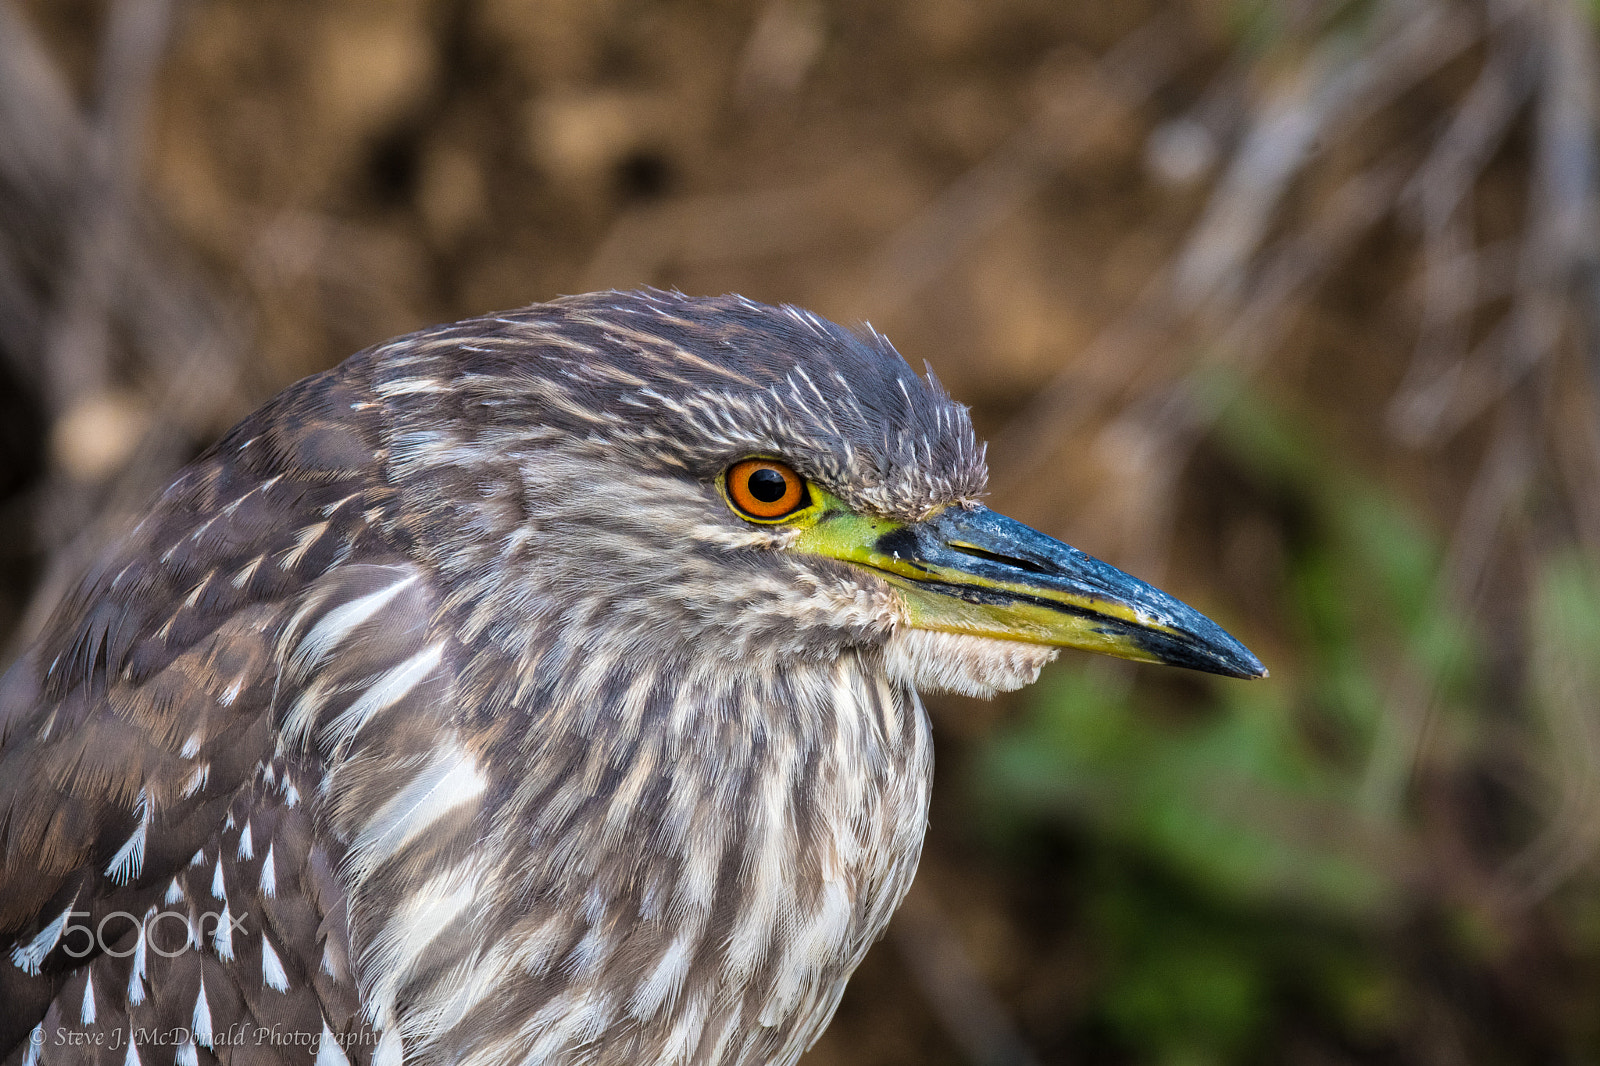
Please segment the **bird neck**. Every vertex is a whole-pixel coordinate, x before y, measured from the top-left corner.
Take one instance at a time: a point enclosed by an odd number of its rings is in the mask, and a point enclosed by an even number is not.
[[[470,820],[451,822],[458,839],[419,849],[416,869],[355,888],[371,917],[354,948],[378,1013],[400,996],[439,1023],[414,1041],[472,1041],[469,1021],[484,1003],[549,1002],[552,986],[593,1016],[577,1012],[585,1030],[618,1026],[638,1041],[641,1062],[672,1033],[705,1051],[727,1039],[706,1062],[793,1062],[830,1016],[839,990],[908,887],[920,853],[932,773],[927,719],[913,690],[889,680],[875,650],[849,650],[830,663],[792,663],[766,674],[634,660],[601,665],[594,657],[546,664],[544,676],[510,695],[493,723],[471,722],[463,729],[488,780]],[[454,934],[422,945],[406,921],[433,901],[450,901]],[[499,1052],[488,1045],[477,1048],[488,1062]],[[473,973],[465,987],[450,974]]]

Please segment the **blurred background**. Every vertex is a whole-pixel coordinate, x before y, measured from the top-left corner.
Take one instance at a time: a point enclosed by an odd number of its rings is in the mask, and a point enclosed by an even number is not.
[[[1164,586],[1224,622],[1270,664],[1272,680],[1248,685],[1071,655],[1009,701],[933,703],[940,764],[932,833],[914,895],[856,979],[809,1066],[889,1064],[1600,1063],[1600,247],[1596,4],[1578,0],[0,0],[0,637],[14,653],[100,544],[212,438],[286,383],[410,328],[580,291],[647,284],[800,304],[845,323],[869,320],[970,405],[990,448],[995,506]]]

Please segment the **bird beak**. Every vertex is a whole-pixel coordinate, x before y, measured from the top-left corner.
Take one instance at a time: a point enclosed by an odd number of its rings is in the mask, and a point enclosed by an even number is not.
[[[950,506],[923,522],[905,524],[842,510],[828,510],[796,541],[795,550],[831,557],[876,571],[901,592],[912,627],[1080,649],[1141,661],[1167,664],[1233,677],[1256,678],[1268,675],[1260,661],[1242,644],[1210,619],[1165,593],[1081,551],[987,508]]]

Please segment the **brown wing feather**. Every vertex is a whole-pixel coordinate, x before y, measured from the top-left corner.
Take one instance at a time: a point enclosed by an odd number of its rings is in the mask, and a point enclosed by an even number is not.
[[[285,643],[374,586],[408,574],[401,550],[376,522],[387,502],[376,433],[359,416],[359,399],[340,380],[303,382],[260,411],[179,476],[150,514],[61,608],[41,638],[0,681],[0,1062],[124,1062],[127,1047],[107,1047],[116,1029],[189,1030],[194,1037],[201,991],[213,1024],[212,1047],[141,1046],[141,1064],[208,1059],[229,1024],[319,1034],[326,1023],[343,1033],[359,1026],[340,893],[331,872],[339,862],[302,799],[317,789],[321,771],[314,749],[281,750],[273,724],[288,702],[280,688]],[[233,1052],[236,1061],[305,1062],[306,1046],[274,1041],[269,1035]],[[101,1033],[100,1045],[72,1046],[57,1041],[56,1030]],[[40,1024],[46,1042],[35,1055],[29,1034]],[[418,629],[418,618],[395,619],[403,634]],[[411,654],[415,640],[402,640],[395,653]],[[382,639],[364,643],[382,659]]]

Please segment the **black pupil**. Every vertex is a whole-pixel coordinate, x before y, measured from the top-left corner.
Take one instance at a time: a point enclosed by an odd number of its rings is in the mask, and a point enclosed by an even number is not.
[[[760,468],[750,474],[747,484],[748,491],[756,499],[764,503],[772,503],[782,499],[788,489],[788,482],[783,474],[773,468]]]

